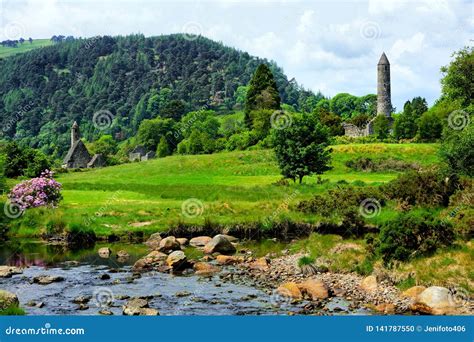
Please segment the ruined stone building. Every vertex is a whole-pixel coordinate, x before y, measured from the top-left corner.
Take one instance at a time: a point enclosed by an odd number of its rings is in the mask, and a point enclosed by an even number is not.
[[[377,66],[377,115],[384,115],[389,118],[390,123],[394,122],[391,114],[393,109],[391,102],[391,92],[390,69],[390,64],[384,52],[381,56]],[[355,137],[361,137],[370,135],[374,133],[373,124],[375,118],[371,119],[364,128],[360,128],[353,124],[347,123],[343,124],[346,136]]]
[[[92,157],[84,144],[80,138],[80,134],[79,125],[75,121],[71,128],[71,145],[69,150],[66,156],[63,161],[63,168],[85,168],[100,167],[105,166],[105,157],[101,154],[96,154]]]

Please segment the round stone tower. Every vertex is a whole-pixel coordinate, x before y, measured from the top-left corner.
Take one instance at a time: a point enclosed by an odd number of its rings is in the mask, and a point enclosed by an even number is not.
[[[80,135],[79,126],[75,120],[71,128],[71,148],[75,143],[75,142],[79,140],[80,139]]]
[[[383,53],[378,63],[377,70],[377,113],[378,115],[382,114],[388,117],[391,117],[392,108],[391,101],[391,95],[390,72],[390,64],[386,55]]]

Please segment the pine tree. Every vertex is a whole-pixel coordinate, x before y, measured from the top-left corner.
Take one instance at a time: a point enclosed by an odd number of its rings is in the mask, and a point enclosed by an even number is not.
[[[245,105],[245,118],[244,120],[247,127],[252,128],[252,123],[251,112],[255,110],[266,109],[271,109],[276,110],[280,109],[280,97],[274,77],[268,66],[264,64],[260,64],[254,74],[249,84],[249,87],[247,93]]]

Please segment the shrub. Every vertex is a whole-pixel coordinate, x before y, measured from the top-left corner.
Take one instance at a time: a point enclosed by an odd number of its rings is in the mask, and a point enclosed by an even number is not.
[[[449,222],[444,222],[434,217],[433,214],[427,211],[421,212],[413,212],[400,214],[396,219],[389,221],[382,225],[376,247],[376,251],[382,258],[386,264],[393,260],[405,261],[416,256],[425,255],[434,251],[438,248],[444,246],[449,246],[454,240],[455,235],[452,226]]]
[[[348,221],[353,221],[352,213],[354,208],[358,208],[364,200],[373,198],[379,202],[382,207],[385,203],[385,196],[377,187],[368,187],[358,188],[351,186],[342,186],[337,188],[328,190],[327,195],[315,195],[312,199],[302,201],[297,205],[297,209],[304,212],[317,213],[323,216],[330,216],[334,214],[339,214],[343,217],[346,217]]]
[[[415,163],[408,163],[398,159],[390,158],[373,159],[366,157],[360,157],[350,160],[345,163],[346,166],[352,169],[359,171],[373,172],[384,171],[404,171],[412,169],[419,169],[419,165]]]
[[[458,173],[467,175],[473,178],[474,174],[474,123],[472,123],[463,129],[458,131],[450,128],[445,131],[443,142],[440,149],[440,155],[450,168],[453,173]]]
[[[29,208],[44,206],[56,207],[62,198],[61,192],[61,184],[53,179],[53,172],[47,170],[42,173],[40,177],[31,179],[17,184],[12,190],[8,196],[11,202],[16,204],[23,211]]]
[[[396,199],[400,202],[404,202],[410,205],[425,205],[436,206],[438,205],[447,206],[449,202],[449,198],[459,187],[459,178],[455,175],[447,176],[442,172],[435,170],[427,171],[410,171],[400,175],[397,179],[393,180],[387,184],[382,186],[382,191],[387,194],[388,198],[392,199]]]

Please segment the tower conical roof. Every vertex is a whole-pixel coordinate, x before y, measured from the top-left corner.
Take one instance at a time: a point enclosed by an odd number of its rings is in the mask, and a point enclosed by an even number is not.
[[[380,58],[378,63],[379,65],[381,64],[388,65],[390,64],[387,57],[385,53],[383,52]]]
[[[72,126],[72,128],[77,128],[80,126],[77,124],[77,120],[76,122],[75,120]]]

